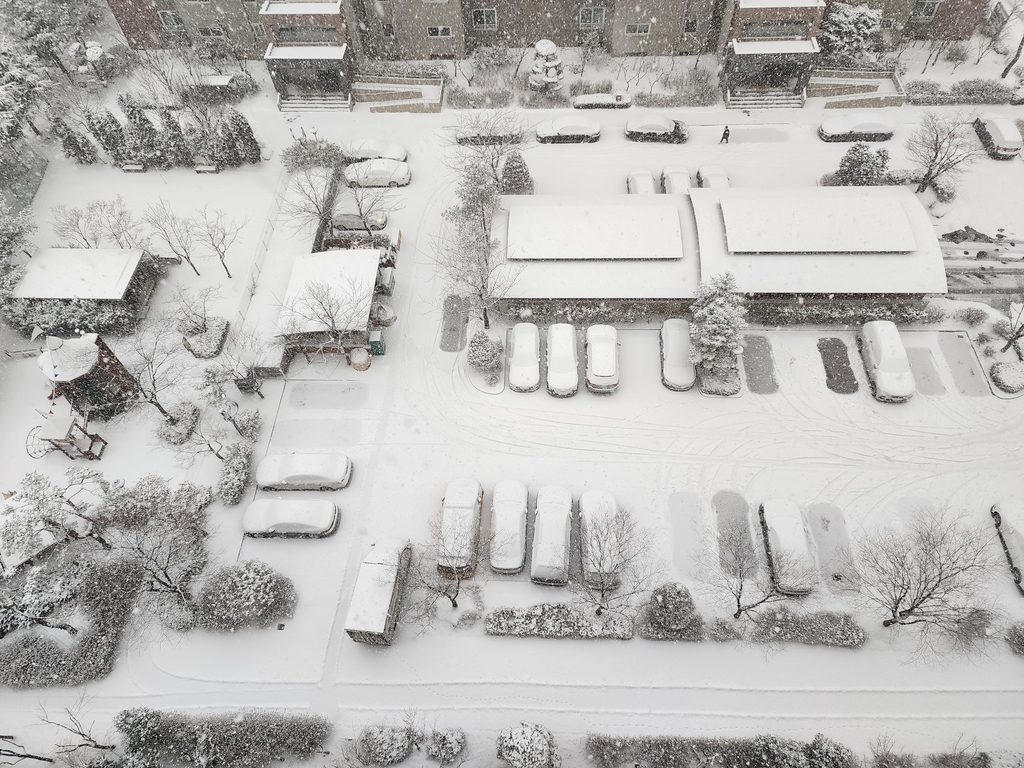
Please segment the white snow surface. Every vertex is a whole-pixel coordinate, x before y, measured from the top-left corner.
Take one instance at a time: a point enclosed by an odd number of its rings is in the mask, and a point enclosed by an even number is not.
[[[802,53],[815,53],[819,51],[819,47],[815,37],[808,40],[733,40],[731,44],[735,55],[769,54]]]
[[[321,2],[291,2],[279,0],[267,0],[259,11],[260,15],[338,15],[341,11],[341,0],[329,0]]]
[[[323,314],[334,310],[337,330],[358,330],[367,329],[380,256],[379,249],[354,249],[350,250],[334,250],[302,255],[295,258],[278,320],[278,332],[284,335],[331,330]],[[307,307],[312,300],[310,291],[313,284],[329,286],[333,294],[317,307]]]
[[[45,348],[38,358],[37,363],[44,377],[49,381],[72,381],[92,370],[99,357],[98,336],[94,332],[76,338],[62,339],[52,336],[47,336]]]
[[[281,60],[342,60],[346,57],[347,45],[320,45],[298,46],[285,46],[270,44],[265,54],[264,59]]]
[[[129,249],[42,248],[27,262],[24,274],[11,295],[18,298],[54,298],[67,299],[72,298],[118,300],[122,298],[140,262],[143,252],[141,248]]]

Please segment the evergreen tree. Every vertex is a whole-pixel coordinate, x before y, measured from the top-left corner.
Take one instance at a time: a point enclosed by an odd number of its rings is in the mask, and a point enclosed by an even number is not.
[[[212,160],[222,167],[239,167],[242,163],[242,159],[235,136],[226,122],[222,122],[217,128],[212,138],[211,145]]]
[[[87,137],[81,135],[72,129],[61,119],[57,117],[51,117],[52,132],[60,138],[64,154],[82,164],[91,164],[96,162],[97,156],[95,147]]]
[[[731,273],[722,273],[701,284],[691,309],[694,321],[691,331],[693,346],[693,362],[712,376],[725,377],[731,375],[736,368],[738,354],[740,350],[740,334],[746,326],[745,317],[746,313],[742,296],[736,292],[735,279]]]
[[[889,153],[884,149],[880,149],[876,152],[872,151],[866,143],[859,142],[852,145],[842,159],[836,176],[841,186],[866,186],[883,184],[888,171]]]
[[[127,159],[162,168],[170,167],[163,155],[160,138],[154,126],[141,109],[133,112],[128,125],[125,129],[125,153]]]
[[[238,150],[243,163],[254,164],[261,162],[261,148],[255,137],[250,124],[244,116],[238,110],[231,110],[228,114],[228,123],[235,137]]]
[[[822,23],[819,38],[823,51],[828,55],[842,57],[863,58],[874,46],[873,37],[881,27],[882,11],[870,8],[866,5],[853,6],[842,2],[834,2],[831,7],[829,14]]]
[[[122,112],[129,123],[135,123],[144,117],[144,111],[135,96],[130,93],[119,93],[117,96],[117,103]]]
[[[527,164],[518,150],[514,150],[509,155],[503,167],[501,185],[503,194],[515,195],[533,193],[533,182]]]
[[[163,130],[161,136],[164,155],[172,166],[179,167],[192,167],[194,163],[194,154],[190,148],[178,121],[169,109],[163,109],[160,114]]]
[[[85,116],[90,132],[104,150],[108,153],[115,163],[119,165],[124,162],[125,139],[123,126],[109,110],[105,110],[101,113],[87,111]]]

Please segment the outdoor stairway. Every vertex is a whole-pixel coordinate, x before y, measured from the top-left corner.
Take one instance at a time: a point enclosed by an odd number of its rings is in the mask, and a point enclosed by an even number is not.
[[[330,111],[345,111],[349,112],[353,109],[350,97],[336,94],[313,95],[280,97],[279,108],[281,112]]]
[[[785,89],[738,89],[730,91],[727,105],[728,109],[755,109],[778,108],[802,108],[803,104],[802,96]]]

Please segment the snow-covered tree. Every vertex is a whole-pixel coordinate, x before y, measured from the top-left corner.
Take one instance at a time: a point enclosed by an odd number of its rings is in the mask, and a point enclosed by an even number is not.
[[[502,345],[483,331],[479,331],[470,339],[467,352],[469,365],[473,368],[487,375],[488,379],[493,385],[500,377]]]
[[[534,47],[534,59],[532,71],[529,77],[529,84],[531,89],[543,92],[553,92],[561,89],[564,76],[564,66],[557,46],[550,40],[545,39],[537,42]]]
[[[855,754],[847,747],[818,733],[806,747],[806,752],[809,768],[856,768],[861,764]]]
[[[512,153],[526,148],[526,134],[515,109],[493,110],[464,110],[459,113],[456,126],[449,141],[459,149],[449,164],[458,172],[468,163],[483,163],[490,171],[497,186],[501,187],[501,170]]]
[[[162,109],[160,114],[162,126],[161,139],[163,154],[171,165],[177,167],[192,167],[194,163],[194,154],[185,136],[177,119],[169,109]]]
[[[220,569],[211,575],[204,583],[197,597],[197,605],[201,623],[209,628],[224,631],[231,631],[247,627],[266,627],[277,621],[292,617],[297,598],[292,581],[276,572],[268,565],[258,560],[246,560],[237,564]]]
[[[139,388],[143,400],[154,407],[169,424],[175,424],[177,420],[174,414],[165,404],[165,394],[178,386],[189,371],[179,332],[174,318],[167,316],[157,316],[134,334],[117,342],[115,351]]]
[[[881,28],[882,12],[864,5],[855,6],[840,2],[836,2],[831,5],[829,14],[822,23],[819,39],[823,51],[828,55],[843,57],[862,58],[871,51],[873,44],[873,37]]]
[[[21,135],[21,125],[27,125],[37,136],[40,132],[32,122],[30,116],[33,110],[42,102],[53,83],[49,79],[36,56],[13,45],[9,40],[0,41],[0,144]]]
[[[497,738],[497,757],[512,768],[560,768],[561,762],[552,733],[542,726],[524,721],[520,725],[505,730]]]
[[[32,220],[31,210],[26,208],[15,215],[5,201],[0,200],[0,257],[7,258],[29,247],[28,237],[35,232],[36,227]]]
[[[98,159],[95,147],[89,139],[71,128],[60,117],[51,117],[50,121],[53,132],[61,140],[62,150],[66,156],[82,164],[92,164]]]
[[[93,24],[101,18],[100,4],[95,0],[3,0],[0,9],[5,21],[7,33],[24,44],[34,55],[68,73],[61,59],[60,52],[66,49],[71,42],[78,41]]]
[[[915,177],[920,179],[915,192],[921,193],[942,180],[952,182],[970,165],[983,154],[983,150],[978,144],[968,120],[958,113],[944,115],[929,111],[922,116],[918,129],[908,139],[906,145],[907,158],[914,164]]]
[[[170,167],[169,163],[164,155],[160,137],[155,127],[145,112],[140,109],[131,111],[128,124],[125,129],[125,155],[127,160],[166,169]]]
[[[210,152],[212,160],[219,166],[223,168],[233,168],[241,166],[243,162],[236,137],[228,123],[223,121],[216,129],[212,136]]]
[[[176,214],[167,201],[160,198],[158,202],[149,206],[143,216],[144,220],[158,239],[163,242],[170,252],[187,263],[198,277],[200,273],[194,262],[197,226],[193,218]]]
[[[238,152],[243,163],[254,164],[261,162],[261,148],[253,132],[250,124],[243,114],[236,110],[229,110],[227,117],[227,122],[234,136]]]
[[[885,183],[886,176],[888,172],[889,152],[884,149],[873,151],[866,143],[858,142],[852,145],[841,160],[836,176],[840,184],[846,186],[871,186]]]
[[[0,583],[0,638],[17,629],[38,625],[61,630],[71,635],[78,635],[78,628],[71,624],[56,617],[55,613],[64,605],[74,600],[85,570],[77,560],[66,564],[61,558],[51,558],[43,565],[32,567],[20,582],[10,579]]]
[[[239,220],[228,217],[226,212],[221,209],[204,207],[197,212],[195,219],[195,239],[208,249],[212,255],[217,257],[229,278],[232,276],[226,263],[226,257],[229,251],[236,241],[241,231],[248,224],[248,219]]]
[[[533,182],[527,165],[522,155],[518,150],[510,152],[502,170],[501,190],[503,194],[516,195],[533,193]]]
[[[100,145],[110,156],[114,163],[119,165],[125,163],[125,140],[124,127],[116,117],[107,108],[100,112],[86,111],[85,119],[91,133]]]
[[[4,518],[0,531],[5,543],[14,550],[28,552],[39,549],[44,543],[42,531],[46,530],[75,539],[90,537],[105,547],[110,546],[103,535],[107,523],[103,510],[82,502],[75,502],[73,498],[85,489],[104,494],[108,487],[106,481],[95,471],[72,467],[67,472],[67,482],[57,483],[41,473],[31,472],[23,477],[17,496],[18,502]]]
[[[741,350],[740,336],[746,325],[746,313],[743,298],[736,290],[735,277],[730,273],[723,273],[701,282],[691,309],[694,322],[691,328],[692,348],[692,360],[698,367],[711,376],[724,378],[733,374],[737,367],[737,356]]]

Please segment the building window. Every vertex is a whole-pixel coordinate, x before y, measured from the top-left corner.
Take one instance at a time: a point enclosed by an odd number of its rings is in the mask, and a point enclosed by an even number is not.
[[[382,33],[383,37],[395,37],[395,29],[393,24],[388,23],[384,23],[382,26]]]
[[[580,16],[579,25],[581,29],[602,29],[604,25],[605,8],[601,7],[585,7],[580,10]]]
[[[427,33],[428,37],[451,37],[451,28],[447,26],[438,27],[436,26],[427,26]]]
[[[496,13],[496,9],[474,9],[472,12],[472,21],[473,27],[477,29],[492,30],[497,29]]]
[[[303,27],[278,27],[276,34],[277,42],[282,45],[291,44],[316,43],[337,44],[338,40],[337,30],[333,27]]]
[[[209,38],[221,38],[225,36],[224,30],[220,27],[198,27],[196,30],[200,37]]]
[[[894,29],[894,20],[890,18],[882,18],[880,25],[881,29]]]
[[[918,0],[911,13],[910,20],[913,21],[924,22],[931,21],[935,15],[939,5],[938,0]]]
[[[642,24],[625,24],[625,33],[628,35],[649,35],[650,31],[650,23],[644,23]]]
[[[182,19],[175,11],[166,10],[158,11],[161,24],[166,30],[173,31],[180,31],[186,28]]]
[[[251,23],[250,26],[253,34],[256,39],[264,39],[266,36],[266,32],[265,28],[262,23]]]
[[[999,1],[993,7],[988,20],[990,25],[996,28],[1002,28],[1009,19],[1009,13]]]
[[[684,25],[684,29],[685,33],[696,33],[698,29],[697,19],[686,19]]]

